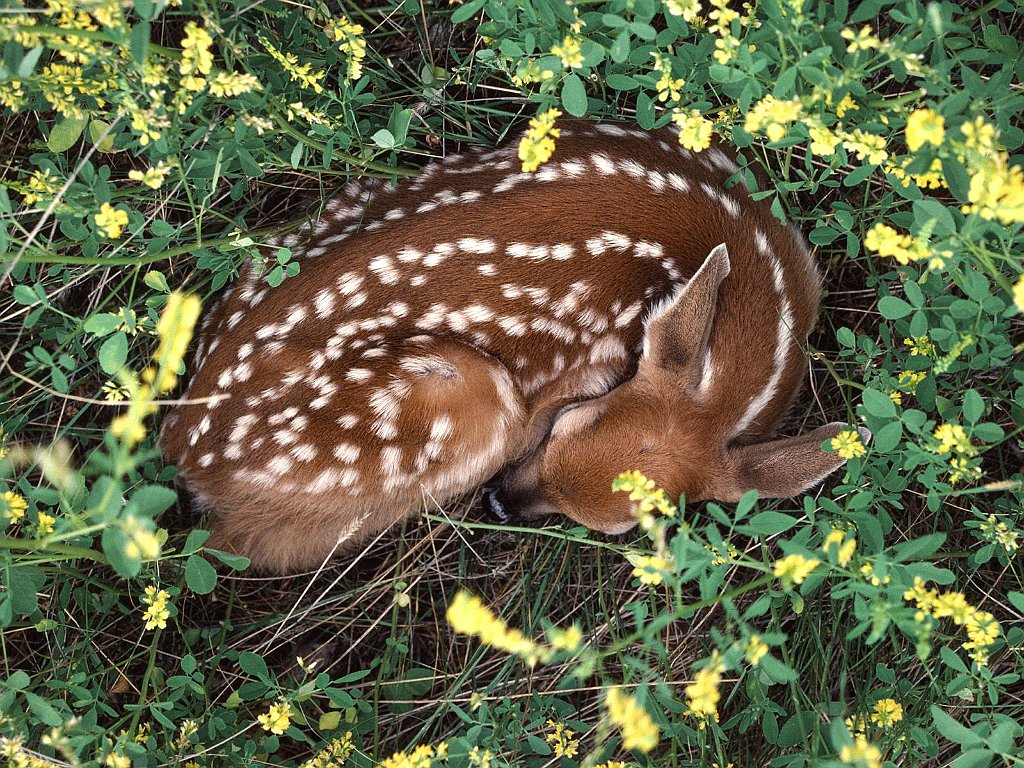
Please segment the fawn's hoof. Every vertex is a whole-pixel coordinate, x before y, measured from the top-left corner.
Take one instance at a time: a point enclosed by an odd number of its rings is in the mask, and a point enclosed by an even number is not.
[[[500,488],[493,486],[486,486],[482,489],[481,496],[481,502],[484,508],[502,524],[509,524],[513,522],[513,516],[509,509],[504,495]]]

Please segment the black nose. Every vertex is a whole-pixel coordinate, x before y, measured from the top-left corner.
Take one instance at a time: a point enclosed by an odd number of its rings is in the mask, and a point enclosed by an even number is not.
[[[481,497],[481,501],[485,509],[502,524],[507,524],[513,522],[513,517],[505,495],[500,488],[492,486],[485,486],[482,490]]]

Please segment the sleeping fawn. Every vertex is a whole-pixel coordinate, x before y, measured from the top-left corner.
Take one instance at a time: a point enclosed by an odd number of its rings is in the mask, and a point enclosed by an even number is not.
[[[264,569],[283,572],[317,565],[341,544],[357,542],[424,508],[436,507],[496,477],[484,497],[495,513],[530,517],[557,511],[600,532],[622,533],[635,524],[629,501],[609,488],[621,471],[639,469],[674,496],[734,501],[750,488],[767,497],[795,496],[844,463],[820,446],[845,426],[835,422],[798,438],[773,437],[805,373],[802,344],[817,316],[820,279],[800,235],[779,222],[741,186],[724,186],[738,167],[718,146],[695,154],[681,147],[671,129],[649,132],[612,125],[566,123],[551,160],[534,173],[518,173],[515,146],[446,157],[405,186],[350,183],[308,232],[281,241],[302,259],[300,274],[271,290],[251,264],[204,324],[186,397],[206,401],[176,406],[163,423],[162,446],[187,486],[217,513],[211,546],[243,553]]]

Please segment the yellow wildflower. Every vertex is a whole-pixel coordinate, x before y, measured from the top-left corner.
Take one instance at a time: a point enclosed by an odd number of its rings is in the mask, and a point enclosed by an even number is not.
[[[1014,302],[1019,312],[1024,312],[1024,274],[1021,274],[1018,278],[1012,289],[1012,294]]]
[[[281,701],[270,706],[268,712],[257,717],[257,719],[263,729],[277,735],[283,734],[290,725],[290,721],[293,713],[289,703],[285,701]]]
[[[843,146],[852,151],[861,158],[872,164],[879,164],[884,162],[888,157],[885,147],[886,143],[884,137],[866,132],[858,129],[850,133],[843,133]]]
[[[573,652],[579,649],[583,643],[583,634],[578,626],[573,625],[565,629],[554,627],[547,631],[550,645],[552,649],[569,652]]]
[[[831,440],[831,447],[840,457],[848,460],[853,458],[865,456],[866,450],[858,430],[850,429],[841,432]]]
[[[884,729],[888,729],[903,719],[903,709],[901,705],[892,698],[884,698],[875,703],[871,717],[871,721],[876,725]]]
[[[155,390],[162,393],[170,391],[175,386],[177,375],[182,365],[186,351],[201,310],[201,300],[194,294],[188,295],[175,291],[168,295],[166,303],[155,330],[161,341],[154,356],[158,369],[148,368],[143,372],[143,379],[154,386]]]
[[[823,157],[828,157],[834,155],[837,147],[841,140],[833,131],[820,122],[812,122],[808,128],[809,135],[811,139],[810,150],[813,154]]]
[[[532,172],[549,159],[555,150],[555,139],[560,135],[560,130],[554,127],[555,121],[562,113],[554,108],[550,108],[538,116],[531,119],[527,130],[520,141],[518,149],[518,156],[522,163],[522,172]]]
[[[398,752],[381,762],[379,768],[431,768],[433,761],[445,759],[447,752],[447,743],[441,742],[436,748],[430,745],[418,745],[410,753]],[[336,765],[340,766],[342,762],[313,766],[308,768],[332,768]],[[477,758],[482,757],[478,752]],[[307,768],[304,764],[303,768]]]
[[[3,514],[7,519],[9,523],[18,523],[24,518],[27,508],[27,501],[20,495],[11,491],[7,491],[0,495],[0,501],[4,505]]]
[[[153,189],[158,189],[164,182],[168,174],[172,168],[172,164],[166,161],[160,161],[157,166],[150,168],[144,172],[137,170],[131,170],[128,175],[129,179],[137,181]]]
[[[551,745],[555,755],[557,758],[566,757],[571,758],[578,754],[579,740],[575,738],[574,731],[566,727],[564,723],[547,720],[547,726],[553,730],[545,736],[545,740]]]
[[[679,127],[678,141],[685,148],[698,153],[711,145],[713,123],[706,119],[697,109],[685,110],[675,109],[672,114],[672,119]]]
[[[310,88],[316,93],[323,93],[322,81],[326,78],[326,72],[314,70],[310,64],[300,64],[296,55],[291,53],[279,51],[274,45],[264,38],[259,39],[271,57],[279,63],[292,81],[299,83],[303,87]]]
[[[491,768],[493,756],[490,750],[482,749],[475,745],[471,750],[469,754],[470,763],[477,768]]]
[[[903,343],[910,348],[910,352],[911,356],[935,357],[936,353],[936,349],[934,344],[927,335],[917,337],[904,339]]]
[[[744,655],[749,664],[756,667],[760,661],[769,651],[769,646],[763,641],[759,635],[753,634],[747,641],[744,647]]]
[[[879,38],[873,34],[872,26],[866,25],[856,32],[849,28],[843,29],[840,33],[843,38],[850,41],[846,51],[852,53],[861,50],[867,50],[879,48],[881,42]]]
[[[954,592],[940,593],[936,590],[927,588],[925,582],[916,576],[912,587],[903,593],[904,600],[914,603],[922,615],[936,619],[949,618],[958,626],[964,626],[969,639],[960,646],[968,652],[971,659],[981,667],[987,665],[989,649],[999,637],[1000,627],[992,614],[973,607],[962,593]]]
[[[330,21],[328,30],[340,44],[340,50],[345,55],[347,63],[347,69],[346,73],[347,79],[354,81],[361,77],[363,68],[362,63],[366,56],[367,44],[363,36],[364,30],[362,26],[343,18]]]
[[[1020,546],[1019,539],[1019,534],[1008,526],[1005,522],[998,521],[995,515],[989,514],[986,522],[981,523],[980,530],[986,540],[996,543],[1003,547],[1007,553],[1012,554],[1018,550]]]
[[[157,589],[154,585],[148,585],[145,590],[145,595],[141,601],[148,606],[143,615],[146,630],[161,629],[166,628],[170,614],[167,607],[170,596],[166,591]]]
[[[882,764],[881,753],[877,748],[870,744],[865,736],[857,735],[854,739],[854,744],[842,747],[839,756],[840,760],[844,763],[862,768],[881,768]]]
[[[662,583],[663,575],[672,571],[674,567],[671,556],[647,555],[631,552],[626,554],[627,559],[634,567],[632,575],[639,578],[642,584],[657,585]]]
[[[800,118],[801,106],[799,99],[780,100],[769,94],[756,104],[752,106],[745,119],[744,129],[750,133],[761,133],[767,136],[769,140],[774,142],[783,139],[788,133],[788,124]]]
[[[951,453],[973,455],[977,452],[962,426],[945,423],[936,428],[932,436],[939,443],[935,448],[936,452],[942,454]]]
[[[820,565],[820,561],[812,558],[807,558],[799,554],[793,554],[784,557],[774,563],[773,574],[782,581],[783,585],[788,588],[792,586],[801,584],[814,569]]]
[[[48,169],[34,171],[29,177],[26,183],[26,188],[21,191],[23,205],[32,206],[38,202],[49,202],[60,191],[62,184],[58,178]]]
[[[847,93],[835,108],[835,113],[837,117],[842,118],[849,111],[855,111],[859,109],[851,94]]]
[[[213,56],[210,50],[214,41],[209,33],[195,22],[191,21],[186,24],[184,37],[181,42],[182,52],[182,57],[179,69],[182,76],[181,83],[183,88],[188,91],[199,92],[206,86],[205,76],[212,72]]]
[[[584,62],[579,39],[571,35],[566,35],[561,44],[555,44],[551,49],[551,53],[559,57],[564,67],[571,69],[582,67]]]
[[[542,83],[553,78],[555,73],[549,69],[541,70],[539,63],[534,59],[525,59],[519,63],[515,72],[511,77],[512,82],[518,87],[522,87],[534,83]]]
[[[633,513],[642,518],[656,511],[665,516],[672,517],[676,516],[677,509],[663,489],[656,487],[656,483],[638,471],[623,472],[612,483],[612,492],[628,492],[630,501],[639,502]],[[649,524],[645,523],[644,528],[650,528]],[[646,522],[653,523],[653,519]]]
[[[95,215],[94,219],[97,226],[104,235],[110,239],[115,239],[119,238],[123,227],[127,225],[129,220],[127,212],[123,209],[116,209],[108,203],[103,203],[99,213]]]
[[[220,97],[235,97],[253,91],[261,89],[261,85],[258,79],[250,73],[219,72],[209,80],[210,92],[214,95]]]
[[[54,529],[54,524],[57,518],[40,511],[38,514],[37,530],[39,535],[46,535],[52,533]]]
[[[713,657],[707,665],[695,674],[694,681],[685,687],[686,707],[684,714],[692,716],[699,720],[698,727],[702,729],[712,720],[718,721],[717,705],[720,700],[719,686],[724,668],[720,661]],[[763,657],[763,652],[758,658]]]
[[[129,757],[119,752],[111,752],[106,757],[103,764],[109,768],[131,768],[132,763]]]
[[[825,540],[822,550],[826,553],[834,552],[836,557],[836,561],[841,567],[845,567],[852,558],[855,552],[857,543],[856,538],[846,539],[846,532],[841,529],[833,528],[828,535]]]
[[[964,135],[967,148],[974,150],[983,155],[989,155],[995,152],[998,138],[998,131],[981,116],[977,116],[973,121],[965,122],[960,126],[960,131]]]
[[[998,152],[991,158],[983,159],[972,173],[968,193],[969,204],[962,207],[963,212],[969,214],[974,213],[987,220],[996,220],[1007,225],[1024,222],[1024,170],[1019,166],[1010,164],[1008,155],[1004,152]]]
[[[700,8],[699,0],[667,0],[665,6],[670,14],[676,16],[680,16],[688,23],[692,22],[697,18]]]
[[[911,152],[915,152],[927,143],[937,147],[942,145],[945,135],[944,117],[928,107],[916,110],[909,115],[905,130],[905,135],[908,148]]]
[[[659,742],[659,729],[644,709],[637,703],[633,697],[618,688],[611,688],[606,691],[606,704],[610,720],[622,730],[623,748],[630,750],[634,749],[646,753],[654,749]]]
[[[674,78],[671,60],[658,51],[653,51],[651,55],[654,60],[654,71],[659,74],[660,78],[656,85],[659,101],[665,102],[671,100],[677,102],[680,98],[680,91],[686,81],[682,78]]]
[[[519,630],[511,629],[486,606],[479,598],[464,591],[459,591],[450,603],[446,614],[448,622],[456,632],[477,637],[482,643],[504,651],[522,656],[531,664],[539,657],[541,650],[537,644],[523,635]]]

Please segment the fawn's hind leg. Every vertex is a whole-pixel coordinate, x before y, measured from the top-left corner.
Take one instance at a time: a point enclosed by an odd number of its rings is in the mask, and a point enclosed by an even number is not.
[[[242,469],[218,475],[214,483],[190,473],[189,484],[218,512],[211,545],[249,556],[257,566],[278,572],[316,566],[341,544],[357,542],[416,512],[424,501],[440,504],[476,487],[518,454],[524,441],[525,421],[521,397],[503,364],[465,344],[447,339],[417,337],[347,366],[331,378],[340,386],[331,399],[331,408],[312,409],[310,393],[276,401],[273,414],[264,414],[260,424],[249,427],[249,439],[266,432],[267,442],[280,439],[281,417],[308,420],[302,445],[312,445],[308,451],[291,444],[280,451],[292,460],[258,466],[256,456]]]

